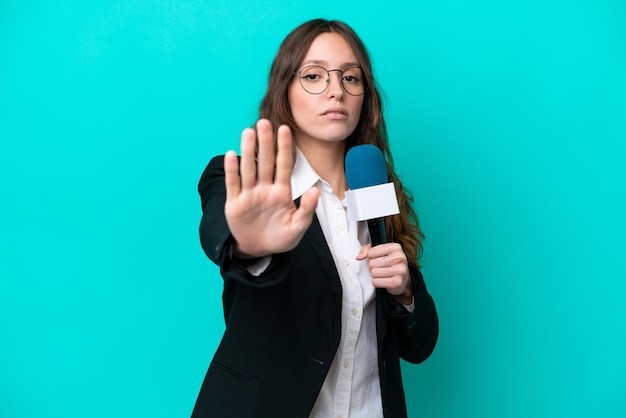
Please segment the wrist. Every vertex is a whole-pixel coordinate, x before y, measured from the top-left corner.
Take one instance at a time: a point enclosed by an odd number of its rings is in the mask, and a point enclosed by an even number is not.
[[[409,283],[401,294],[395,295],[394,296],[395,300],[399,303],[405,305],[411,305],[414,303],[414,299],[411,284]]]
[[[414,303],[414,299],[412,295],[412,294],[408,296],[400,295],[395,295],[395,300],[399,303],[403,305],[408,306],[412,305]]]
[[[231,257],[235,259],[241,260],[245,260],[256,259],[260,257],[258,257],[250,254],[242,250],[237,241],[234,237],[231,237]]]

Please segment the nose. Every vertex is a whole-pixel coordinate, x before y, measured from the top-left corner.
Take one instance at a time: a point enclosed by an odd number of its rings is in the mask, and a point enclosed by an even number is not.
[[[342,83],[342,74],[341,70],[329,70],[328,73],[329,78],[328,82],[329,84],[327,92],[329,98],[334,97],[338,98],[342,98],[344,94]],[[335,77],[333,77],[333,73],[337,73]]]

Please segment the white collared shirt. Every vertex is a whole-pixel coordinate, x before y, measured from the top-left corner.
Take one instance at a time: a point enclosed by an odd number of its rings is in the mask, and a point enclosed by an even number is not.
[[[314,418],[365,418],[382,417],[382,402],[378,371],[376,326],[375,328],[375,290],[372,284],[372,279],[366,260],[357,261],[356,257],[362,246],[370,241],[367,224],[363,222],[347,221],[345,205],[333,192],[330,185],[322,179],[312,168],[300,150],[297,150],[297,156],[291,180],[293,200],[299,197],[312,186],[318,187],[321,193],[316,209],[316,213],[340,277],[342,288],[342,331],[339,347],[310,416]]]

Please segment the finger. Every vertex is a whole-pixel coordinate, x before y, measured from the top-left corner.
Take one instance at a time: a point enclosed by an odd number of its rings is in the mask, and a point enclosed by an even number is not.
[[[241,182],[239,174],[239,167],[237,155],[234,151],[228,151],[224,158],[225,186],[226,186],[226,196],[227,200],[232,199],[238,196],[240,192],[241,188]]]
[[[398,275],[402,277],[407,270],[408,272],[408,265],[407,260],[403,253],[395,253],[388,256],[379,257],[375,259],[369,258],[368,265],[372,274],[377,277],[389,277]]]
[[[247,128],[242,132],[241,141],[241,158],[240,167],[241,185],[242,189],[252,188],[256,183],[256,164],[255,157],[256,141],[256,133],[252,128]]]
[[[277,140],[278,146],[278,150],[276,160],[276,171],[275,182],[286,185],[286,184],[290,184],[290,181],[294,163],[294,155],[292,134],[290,128],[284,125],[281,125],[278,130],[278,136]]]
[[[371,248],[371,244],[367,244],[363,246],[362,246],[358,254],[357,255],[356,259],[360,261],[366,259],[368,256],[369,249]]]
[[[402,293],[404,289],[404,287],[401,279],[395,278],[378,278],[372,280],[372,284],[375,288],[379,288],[386,289],[390,293],[394,295],[398,295]]]
[[[396,243],[384,243],[382,244],[371,247],[370,251],[369,251],[368,255],[370,259],[374,259],[385,256],[390,254],[400,246]]]
[[[396,261],[396,259],[386,255],[379,256],[375,257],[371,256],[371,251],[370,254],[368,263],[370,270],[377,269],[381,269],[391,267]]]
[[[257,167],[258,181],[261,182],[270,183],[273,181],[275,168],[275,152],[274,137],[271,124],[267,119],[262,119],[257,122],[258,151],[257,160]]]
[[[320,193],[319,189],[316,187],[311,187],[300,197],[300,205],[294,216],[293,220],[298,229],[303,231],[307,229],[311,223],[317,204]]]
[[[399,287],[402,285],[402,281],[400,278],[392,277],[382,277],[380,278],[373,278],[372,282],[373,286],[377,288],[394,289]]]
[[[396,264],[398,265],[393,265],[389,266],[370,268],[370,271],[373,278],[381,279],[386,278],[390,279],[391,278],[404,277],[407,271],[401,264]]]

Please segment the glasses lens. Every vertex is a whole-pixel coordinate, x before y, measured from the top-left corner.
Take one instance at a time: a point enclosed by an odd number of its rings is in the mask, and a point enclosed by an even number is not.
[[[328,83],[328,75],[327,71],[323,68],[319,66],[306,66],[299,71],[300,82],[303,88],[308,92],[312,94],[319,94],[323,92],[326,88]]]
[[[360,95],[364,93],[364,88],[363,73],[360,67],[349,67],[344,70],[342,76],[342,85],[346,92],[352,95]]]
[[[321,94],[327,89],[330,78],[329,71],[320,66],[314,65],[303,67],[298,73],[300,82],[304,90],[312,94]],[[344,89],[348,94],[358,96],[363,94],[365,90],[365,86],[362,69],[359,67],[349,67],[341,71],[341,83]],[[332,72],[340,70],[329,70]]]

